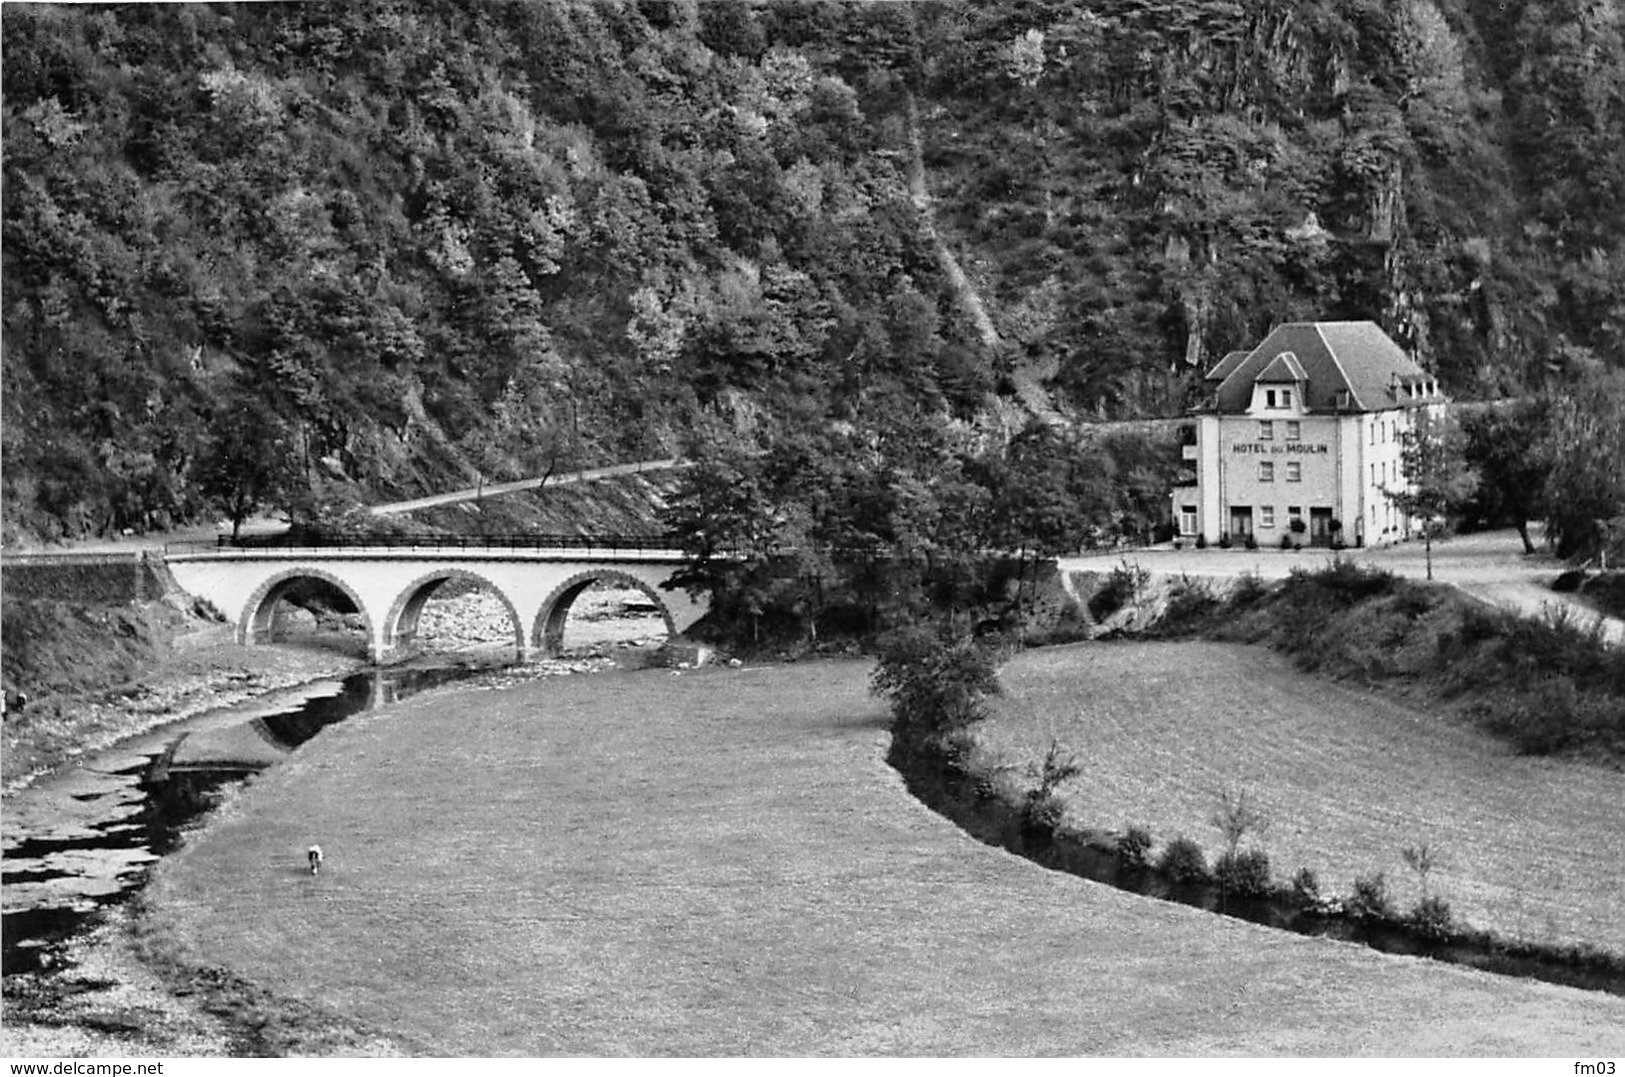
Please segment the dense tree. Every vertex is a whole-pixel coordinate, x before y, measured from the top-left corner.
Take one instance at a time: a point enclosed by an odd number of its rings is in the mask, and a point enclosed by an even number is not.
[[[1459,511],[1478,488],[1479,476],[1467,463],[1465,437],[1457,420],[1447,413],[1420,408],[1413,414],[1410,426],[1402,432],[1399,468],[1402,485],[1382,488],[1384,495],[1403,513],[1420,523],[1424,539],[1427,579],[1432,579],[1431,547],[1434,539],[1447,533],[1451,515]]]
[[[1461,423],[1466,439],[1466,460],[1479,476],[1477,492],[1463,512],[1475,526],[1487,528],[1510,526],[1517,528],[1526,553],[1536,552],[1527,527],[1530,521],[1544,518],[1547,468],[1541,449],[1547,422],[1547,403],[1532,399],[1484,409],[1464,415]]]
[[[1545,493],[1547,532],[1559,556],[1577,559],[1614,557],[1616,565],[1625,551],[1625,438],[1625,373],[1596,374],[1572,392],[1551,402],[1547,434],[1539,449],[1547,470]]]
[[[1562,390],[1591,371],[1625,366],[1624,54],[1617,1],[1286,0],[1068,0],[1058,3],[463,3],[456,0],[373,0],[367,4],[6,5],[3,19],[3,502],[6,529],[50,536],[157,526],[219,509],[220,418],[240,392],[265,404],[309,511],[539,470],[670,454],[711,423],[741,435],[774,422],[838,460],[842,492],[783,526],[876,549],[910,535],[942,571],[956,532],[981,527],[997,494],[969,473],[1033,414],[1049,421],[1178,413],[1214,358],[1292,317],[1376,318],[1459,396]],[[1008,505],[1030,548],[1064,546],[1082,523],[1039,495],[1148,472],[1148,465],[1045,469],[1017,451],[1008,465],[1033,468],[1028,505]],[[1148,489],[1110,511],[1146,522],[1161,496]],[[935,446],[899,427],[950,431]]]

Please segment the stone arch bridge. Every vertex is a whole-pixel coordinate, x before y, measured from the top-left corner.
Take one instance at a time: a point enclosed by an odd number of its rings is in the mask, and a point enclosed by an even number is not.
[[[639,589],[654,601],[673,637],[687,630],[708,611],[707,601],[662,587],[685,557],[660,539],[564,536],[527,536],[509,539],[419,539],[391,536],[305,546],[282,545],[230,546],[192,552],[168,552],[164,560],[179,587],[210,602],[235,624],[238,641],[248,645],[267,637],[277,603],[292,590],[318,579],[347,596],[364,622],[371,662],[385,662],[415,637],[419,614],[437,589],[449,580],[468,580],[488,587],[504,603],[513,627],[516,657],[521,661],[559,653],[570,606],[581,593],[599,582]]]

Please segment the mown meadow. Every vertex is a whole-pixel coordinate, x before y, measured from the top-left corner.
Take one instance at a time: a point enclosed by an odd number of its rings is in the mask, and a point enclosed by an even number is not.
[[[352,1050],[378,1036],[417,1054],[876,1054],[1536,1054],[1621,1051],[1625,999],[1495,976],[1267,930],[1048,871],[979,843],[911,798],[887,764],[886,708],[866,690],[873,665],[859,660],[683,672],[655,671],[567,678],[501,691],[445,690],[337,726],[246,789],[221,816],[157,871],[142,922],[143,946],[178,984],[230,993],[219,967],[256,985],[251,1014],[272,1050]],[[328,868],[316,879],[303,872],[302,851],[314,839],[328,850]],[[330,1031],[342,1019],[365,1031],[341,1042]],[[1318,681],[1299,680],[1306,701],[1319,697]]]

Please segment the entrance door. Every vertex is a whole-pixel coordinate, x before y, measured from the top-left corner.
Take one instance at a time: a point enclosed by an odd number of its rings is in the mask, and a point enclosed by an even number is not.
[[[1310,508],[1310,540],[1312,546],[1327,547],[1331,545],[1332,537],[1330,525],[1332,518],[1332,508]]]
[[[1253,515],[1251,506],[1232,506],[1230,512],[1230,536],[1238,542],[1253,534]]]

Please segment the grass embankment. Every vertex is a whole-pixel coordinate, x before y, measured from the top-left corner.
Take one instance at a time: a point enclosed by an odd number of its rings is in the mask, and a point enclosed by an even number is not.
[[[1625,1050],[1625,999],[1523,982],[1270,931],[1046,871],[977,842],[912,799],[885,762],[885,708],[867,693],[868,663],[829,661],[768,668],[565,678],[503,691],[448,690],[347,720],[253,783],[206,830],[158,868],[144,919],[146,947],[176,968],[225,967],[293,1007],[254,1003],[255,1012],[282,1024],[262,1042],[299,1051],[302,1023],[345,1015],[416,1051],[443,1054],[984,1054],[1582,1054]],[[315,839],[328,850],[328,869],[316,879],[303,872],[302,849]]]
[[[1599,627],[1560,609],[1536,619],[1485,605],[1446,585],[1426,584],[1341,560],[1316,572],[1296,572],[1273,588],[1245,578],[1221,599],[1207,581],[1183,580],[1174,585],[1156,634],[1266,644],[1291,656],[1301,670],[1401,691],[1427,702],[1429,709],[1458,714],[1507,739],[1520,752],[1540,755],[1559,753],[1615,764],[1625,763],[1625,648],[1607,646]]]
[[[1625,655],[1565,614],[1530,620],[1485,606],[1447,587],[1416,583],[1341,561],[1270,586],[1244,576],[1225,596],[1207,581],[1183,579],[1159,588],[1129,565],[1109,574],[1085,600],[1095,616],[1111,616],[1181,643],[1116,642],[1020,655],[1002,674],[1009,694],[958,748],[971,747],[968,770],[1002,781],[1004,799],[1021,805],[1057,744],[1051,763],[1073,754],[1081,773],[1058,784],[1046,809],[1073,830],[1151,833],[1156,847],[1141,851],[1153,864],[1181,839],[1197,843],[1210,871],[1228,844],[1221,832],[1222,796],[1248,792],[1270,828],[1246,835],[1238,851],[1271,858],[1274,886],[1284,889],[1301,868],[1313,873],[1322,897],[1353,908],[1367,903],[1379,878],[1394,916],[1437,929],[1490,931],[1504,941],[1625,954],[1625,923],[1617,916],[1625,871]]]
[[[1299,672],[1287,657],[1264,648],[1230,643],[1118,641],[1025,652],[1004,667],[1004,695],[989,702],[994,718],[975,727],[985,773],[1005,773],[1006,797],[1017,800],[1055,741],[1074,757],[1081,772],[1058,787],[1065,824],[1078,830],[1143,828],[1155,839],[1147,857],[1155,863],[1175,838],[1188,838],[1200,845],[1210,869],[1226,843],[1214,821],[1223,794],[1245,792],[1268,823],[1241,844],[1267,853],[1276,885],[1285,887],[1302,867],[1315,873],[1322,896],[1348,902],[1358,879],[1382,875],[1397,915],[1409,913],[1423,897],[1421,875],[1406,864],[1401,850],[1426,846],[1439,864],[1429,872],[1428,893],[1448,902],[1458,925],[1550,947],[1592,947],[1625,954],[1625,922],[1618,913],[1625,886],[1625,776],[1610,768],[1517,755],[1469,724],[1445,720],[1406,700]]]

